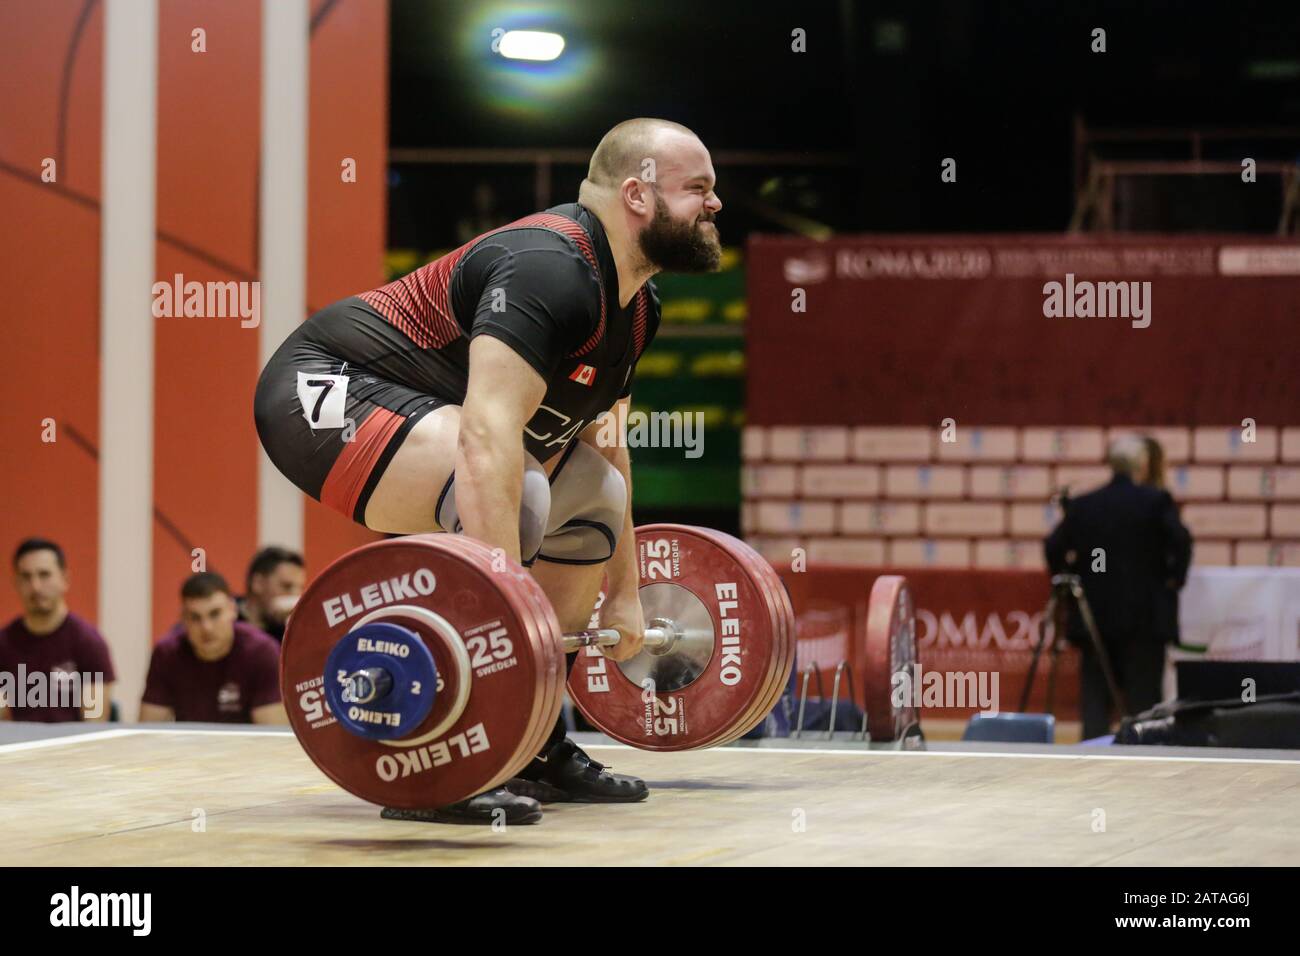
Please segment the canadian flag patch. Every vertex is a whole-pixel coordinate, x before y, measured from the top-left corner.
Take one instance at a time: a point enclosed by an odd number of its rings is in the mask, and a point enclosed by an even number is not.
[[[584,364],[580,364],[569,377],[570,380],[586,386],[591,386],[594,380],[596,369],[592,366]]]

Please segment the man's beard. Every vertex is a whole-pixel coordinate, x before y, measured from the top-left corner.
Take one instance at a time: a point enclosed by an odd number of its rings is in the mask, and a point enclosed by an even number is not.
[[[34,617],[45,617],[53,614],[58,606],[58,602],[57,598],[46,596],[37,596],[27,600],[24,611]]]
[[[650,224],[639,234],[638,241],[642,253],[650,263],[662,271],[671,272],[695,273],[716,271],[720,267],[721,249],[716,229],[706,231],[698,221],[684,223],[673,219],[669,214],[666,203],[656,194],[655,199],[655,214]]]

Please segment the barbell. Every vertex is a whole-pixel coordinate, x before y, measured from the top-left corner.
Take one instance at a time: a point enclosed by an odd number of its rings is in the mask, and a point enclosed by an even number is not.
[[[518,773],[540,749],[558,718],[565,692],[565,653],[578,653],[566,686],[575,705],[595,727],[618,741],[646,750],[672,751],[716,746],[737,739],[761,722],[777,703],[795,666],[795,614],[786,589],[771,565],[743,541],[710,529],[660,523],[636,529],[639,594],[646,626],[643,651],[623,662],[612,662],[600,650],[619,641],[619,631],[599,627],[599,604],[586,630],[562,635],[550,601],[525,569],[472,538],[445,534],[415,535],[367,544],[338,558],[309,583],[288,622],[281,652],[281,687],[293,730],[312,762],[344,789],[376,804],[407,809],[438,808],[500,785]],[[912,639],[902,580],[877,615],[880,674],[886,692],[893,663]],[[888,736],[899,722],[881,688],[868,677],[867,700],[873,737]]]
[[[396,686],[392,671],[382,666],[372,665],[339,677],[341,700],[347,704],[381,704]],[[623,636],[617,629],[592,628],[584,631],[563,634],[562,643],[566,655],[588,646],[608,647],[618,644]],[[643,647],[652,653],[662,654],[671,649],[680,633],[676,629],[660,625],[656,627],[644,627]],[[367,730],[363,728],[358,731],[367,735]],[[425,699],[432,704],[431,695]],[[413,723],[423,718],[422,713]]]

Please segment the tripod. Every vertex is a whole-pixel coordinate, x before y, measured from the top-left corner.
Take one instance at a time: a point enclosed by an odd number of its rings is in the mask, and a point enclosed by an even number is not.
[[[1053,713],[1055,684],[1061,646],[1064,642],[1069,601],[1073,601],[1080,614],[1103,673],[1112,699],[1117,703],[1122,714],[1128,714],[1127,701],[1116,681],[1107,652],[1102,642],[1078,575],[1072,574],[1058,574],[1051,577],[1052,590],[1040,622],[1038,640],[1035,647],[1019,704],[1019,712],[1025,712],[1036,673],[1038,662],[1047,641],[1047,624],[1054,623],[1046,701],[1046,712]]]

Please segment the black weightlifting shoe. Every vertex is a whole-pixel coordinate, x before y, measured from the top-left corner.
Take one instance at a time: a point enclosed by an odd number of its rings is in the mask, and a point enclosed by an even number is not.
[[[647,799],[648,789],[644,781],[629,775],[612,773],[603,765],[593,760],[573,742],[567,738],[553,746],[545,755],[535,758],[518,776],[507,781],[506,788],[513,794],[534,799],[543,803],[558,802],[605,803],[638,802]]]
[[[513,793],[504,786],[444,807],[427,810],[413,810],[385,807],[380,814],[383,819],[423,822],[478,825],[491,825],[500,821],[507,825],[535,824],[542,819],[542,810],[538,801],[527,796]]]

